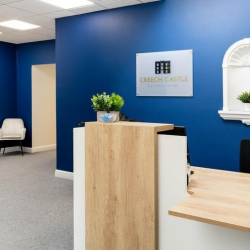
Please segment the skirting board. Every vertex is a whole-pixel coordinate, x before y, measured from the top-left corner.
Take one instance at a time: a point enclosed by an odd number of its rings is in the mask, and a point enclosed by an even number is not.
[[[56,170],[55,171],[55,177],[61,178],[65,179],[74,180],[74,173],[66,171]]]
[[[55,145],[51,145],[39,147],[29,148],[31,147],[23,147],[23,151],[26,153],[35,153],[45,151],[51,150],[55,150],[56,148],[56,143]],[[20,147],[18,146],[14,146],[16,147],[9,147],[5,149],[6,154],[7,153],[12,152],[21,151]]]
[[[46,151],[51,150],[55,150],[56,148],[56,144],[52,145],[50,145],[39,147],[27,148],[29,147],[24,147],[24,152],[33,153]]]
[[[21,151],[20,147],[16,146],[14,147],[9,147],[5,148],[5,153],[7,153],[19,151],[21,152]],[[3,148],[1,151],[2,154],[3,150]]]

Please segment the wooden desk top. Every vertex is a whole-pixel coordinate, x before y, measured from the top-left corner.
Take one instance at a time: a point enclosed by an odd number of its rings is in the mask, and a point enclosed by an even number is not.
[[[122,121],[118,122],[112,123],[92,122],[85,122],[88,124],[97,124],[111,126],[122,126],[139,127],[148,127],[155,128],[155,131],[158,132],[162,131],[173,130],[174,129],[174,125],[172,124],[154,123],[150,123],[136,122],[131,122]]]
[[[250,174],[237,173],[233,172],[210,169],[194,167],[192,169],[195,173],[192,178],[188,191],[193,194],[183,202],[174,207],[169,210],[169,214],[175,216],[224,227],[244,231],[250,233]]]

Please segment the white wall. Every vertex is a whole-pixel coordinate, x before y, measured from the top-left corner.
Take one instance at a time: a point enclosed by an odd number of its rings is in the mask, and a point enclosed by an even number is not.
[[[237,98],[242,92],[250,90],[249,82],[250,76],[250,68],[248,67],[229,67],[228,70],[228,106],[229,110],[234,111],[243,111],[244,109],[243,104],[241,101],[237,100]]]
[[[56,69],[55,64],[49,64],[45,65],[38,65],[32,66],[32,148],[53,148],[56,144]]]

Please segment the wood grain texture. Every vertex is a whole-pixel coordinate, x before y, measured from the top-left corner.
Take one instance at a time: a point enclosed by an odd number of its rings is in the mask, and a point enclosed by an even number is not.
[[[197,221],[211,224],[233,229],[249,232],[250,234],[250,175],[248,174],[238,173],[226,171],[193,167],[195,173],[192,177],[192,181],[188,189],[189,192],[192,193],[191,197],[169,210],[169,214],[180,217]]]
[[[86,213],[86,250],[156,250],[157,248],[157,191],[157,131],[163,131],[173,129],[173,125],[163,124],[152,124],[120,122],[115,124],[92,123],[86,123]]]

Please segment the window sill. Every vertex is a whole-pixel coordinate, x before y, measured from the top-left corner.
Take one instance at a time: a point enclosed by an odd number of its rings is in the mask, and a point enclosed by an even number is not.
[[[225,111],[221,110],[217,112],[219,113],[219,115],[225,120],[232,120],[241,121],[243,124],[250,125],[250,112],[246,111]]]

